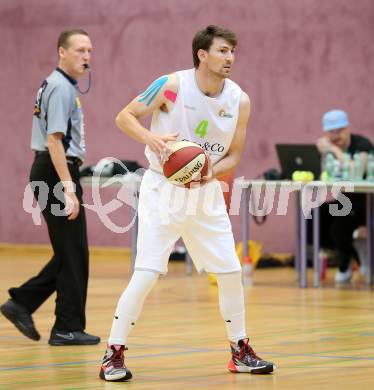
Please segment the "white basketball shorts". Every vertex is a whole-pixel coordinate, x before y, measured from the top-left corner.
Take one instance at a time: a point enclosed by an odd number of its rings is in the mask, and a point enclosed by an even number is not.
[[[176,241],[182,237],[188,251],[199,273],[205,271],[209,273],[228,273],[240,271],[241,266],[235,250],[235,245],[230,221],[227,212],[221,187],[218,180],[212,180],[206,184],[192,189],[187,189],[170,184],[163,175],[148,169],[143,178],[140,189],[138,213],[139,221],[138,230],[137,253],[135,269],[151,270],[166,275],[168,268],[168,259]]]

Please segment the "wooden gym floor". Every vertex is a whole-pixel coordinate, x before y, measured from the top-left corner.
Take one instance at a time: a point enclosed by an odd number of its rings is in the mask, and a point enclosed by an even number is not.
[[[360,280],[345,288],[337,288],[332,284],[333,270],[329,270],[327,285],[319,289],[299,289],[293,269],[255,270],[254,287],[246,288],[247,326],[252,344],[259,355],[275,362],[278,368],[273,375],[259,376],[229,373],[226,369],[229,358],[229,348],[227,343],[224,323],[219,314],[216,286],[210,285],[205,274],[186,277],[183,263],[171,262],[168,276],[161,278],[147,300],[142,315],[129,339],[127,363],[135,376],[131,383],[111,383],[100,381],[98,377],[99,366],[117,300],[129,280],[130,272],[124,251],[92,251],[87,312],[87,331],[102,336],[102,342],[99,346],[73,347],[51,347],[47,343],[53,320],[54,298],[49,299],[34,315],[35,323],[43,338],[38,342],[34,342],[22,336],[4,317],[0,316],[0,389],[217,389],[335,389],[374,388],[374,293]],[[37,272],[48,256],[45,250],[25,247],[0,246],[0,302],[7,300],[7,289],[22,282]]]

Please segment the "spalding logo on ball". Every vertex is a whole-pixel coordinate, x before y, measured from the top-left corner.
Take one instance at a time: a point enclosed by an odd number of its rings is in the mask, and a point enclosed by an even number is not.
[[[163,166],[163,172],[165,177],[173,184],[189,188],[192,183],[196,183],[200,181],[202,177],[206,175],[208,171],[208,159],[202,148],[195,143],[187,141],[179,141],[170,146],[172,152],[168,159]]]

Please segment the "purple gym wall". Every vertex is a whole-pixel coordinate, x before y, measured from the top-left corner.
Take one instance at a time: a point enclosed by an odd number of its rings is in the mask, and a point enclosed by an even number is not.
[[[312,143],[321,133],[320,119],[325,110],[339,107],[349,112],[353,131],[373,138],[374,118],[373,99],[374,75],[374,4],[372,0],[353,1],[349,0],[153,0],[0,0],[1,65],[0,92],[0,126],[2,137],[0,158],[2,170],[0,201],[0,242],[23,243],[48,243],[48,237],[44,222],[41,228],[34,226],[30,215],[23,211],[22,200],[33,156],[29,148],[31,119],[35,94],[41,82],[56,65],[56,40],[60,31],[68,27],[80,27],[88,31],[94,44],[93,73],[93,85],[90,93],[81,99],[85,111],[88,154],[86,163],[94,163],[106,156],[137,160],[144,164],[143,147],[128,139],[115,128],[114,119],[119,110],[158,76],[180,69],[192,67],[191,41],[196,30],[209,24],[220,24],[233,29],[238,34],[237,62],[232,77],[252,98],[252,112],[243,159],[236,175],[254,178],[270,167],[279,167],[273,145],[279,142]],[[294,211],[291,203],[289,214],[283,217],[271,215],[262,227],[251,225],[252,237],[265,243],[265,250],[292,251],[294,247]],[[130,246],[130,233],[116,234],[106,229],[94,213],[87,211],[90,245]],[[114,213],[115,221],[128,221],[130,209],[126,206]],[[240,231],[240,218],[234,217],[233,225],[237,238]],[[114,197],[117,191],[109,190],[106,201]],[[86,188],[86,202],[92,203],[90,192]],[[82,88],[87,80],[81,80]]]

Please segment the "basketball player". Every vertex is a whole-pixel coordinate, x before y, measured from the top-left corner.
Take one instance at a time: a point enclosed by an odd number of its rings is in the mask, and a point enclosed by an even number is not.
[[[194,69],[185,70],[161,77],[120,112],[116,119],[117,126],[130,137],[146,145],[145,152],[149,162],[149,168],[144,175],[140,189],[139,204],[139,229],[135,269],[128,286],[119,299],[100,372],[100,378],[110,381],[127,381],[133,376],[124,361],[127,339],[139,316],[145,299],[161,274],[166,274],[169,255],[177,239],[182,237],[198,271],[203,271],[216,274],[219,291],[219,304],[221,313],[226,325],[232,356],[227,367],[231,372],[270,373],[274,370],[274,365],[258,357],[249,344],[245,327],[245,312],[240,263],[236,254],[233,236],[221,189],[217,179],[234,170],[239,163],[245,141],[246,129],[250,111],[249,97],[229,78],[234,61],[234,51],[237,41],[235,34],[227,29],[211,25],[196,34],[192,42]],[[176,187],[169,183],[162,174],[162,164],[170,152],[166,142],[186,139],[201,144],[210,158],[211,164],[207,176],[203,178],[205,184],[193,190]],[[208,192],[215,191],[219,194],[214,204],[214,212],[209,215],[204,211],[204,204],[198,202],[195,213],[191,216],[184,207],[170,216],[167,220],[160,218],[160,210],[169,209],[170,197],[163,196],[170,187],[178,188],[182,193],[192,191]],[[150,132],[140,124],[139,118],[153,114]]]

